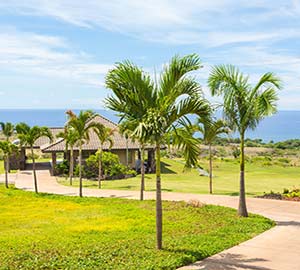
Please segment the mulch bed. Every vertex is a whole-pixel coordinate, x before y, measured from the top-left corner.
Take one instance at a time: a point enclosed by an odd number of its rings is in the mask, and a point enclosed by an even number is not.
[[[295,201],[300,202],[300,197],[287,197],[279,193],[273,193],[271,194],[265,194],[260,196],[256,196],[256,198],[269,199],[282,200],[291,201]]]

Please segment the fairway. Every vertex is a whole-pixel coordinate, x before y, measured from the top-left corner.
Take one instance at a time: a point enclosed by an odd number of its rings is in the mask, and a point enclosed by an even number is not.
[[[300,167],[294,166],[281,166],[279,165],[265,166],[263,162],[246,163],[246,192],[248,196],[260,195],[264,192],[270,192],[271,190],[275,192],[282,192],[284,188],[300,187]],[[208,177],[204,176],[200,176],[198,171],[194,169],[183,172],[183,162],[180,160],[164,158],[162,164],[162,187],[163,191],[172,192],[199,193],[208,193]],[[239,187],[239,165],[238,160],[221,160],[219,159],[214,161],[213,182],[214,194],[238,195]],[[136,177],[123,180],[107,181],[103,181],[102,188],[107,189],[140,190],[140,175]],[[146,191],[155,191],[155,174],[147,174],[145,179],[146,187]],[[84,187],[97,188],[98,186],[97,181],[84,180]],[[200,163],[206,170],[208,166],[208,160],[202,160]],[[68,185],[69,181],[61,177],[57,180],[63,184]],[[74,186],[78,185],[78,181],[75,180]]]
[[[155,201],[139,201],[116,199],[64,197],[60,196],[30,193],[11,188],[7,190],[0,184],[0,257],[0,269],[174,269],[178,267],[214,254],[248,239],[272,227],[274,223],[267,219],[253,214],[248,218],[238,218],[234,209],[207,205],[199,208],[182,202],[164,202],[164,250],[158,251],[155,247]]]

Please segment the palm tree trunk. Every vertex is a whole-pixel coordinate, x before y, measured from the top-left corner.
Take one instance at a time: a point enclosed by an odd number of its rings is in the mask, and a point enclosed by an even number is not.
[[[128,138],[126,138],[126,165],[127,169],[129,165],[129,157],[128,142]]]
[[[70,166],[69,171],[70,185],[72,185],[73,176],[74,166],[74,156],[73,145],[70,150]]]
[[[101,187],[102,171],[102,144],[101,147],[99,150],[100,150],[99,155],[99,164],[98,179],[98,186],[99,190]]]
[[[245,188],[245,165],[244,146],[244,131],[241,135],[240,152],[240,188],[239,203],[238,214],[243,217],[248,217],[248,214],[246,205]]]
[[[34,184],[35,192],[38,193],[37,179],[36,172],[36,167],[35,160],[34,156],[33,147],[31,147],[31,151],[33,166],[32,164],[33,168]]]
[[[212,186],[212,168],[213,170],[212,165],[212,153],[211,144],[209,144],[209,191],[211,195],[213,193]]]
[[[5,185],[7,189],[8,187],[8,166],[9,160],[7,155],[5,158],[5,164],[6,162],[5,169]]]
[[[140,200],[143,200],[144,198],[145,182],[145,175],[144,158],[144,146],[142,143],[141,148],[141,181],[140,196]]]
[[[10,156],[8,153],[7,160],[7,166],[6,164],[8,173],[10,172]]]
[[[79,196],[81,197],[83,196],[82,191],[82,144],[80,141],[79,150]]]
[[[156,229],[157,245],[157,249],[162,249],[162,210],[161,181],[161,177],[160,158],[161,160],[160,153],[160,145],[158,142],[156,145]]]

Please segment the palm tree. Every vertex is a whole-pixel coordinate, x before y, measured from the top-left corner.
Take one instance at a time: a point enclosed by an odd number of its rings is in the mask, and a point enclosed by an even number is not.
[[[20,123],[16,125],[16,129],[20,143],[22,146],[26,146],[30,147],[33,165],[33,169],[34,181],[35,192],[38,193],[37,179],[36,174],[36,167],[34,153],[34,144],[38,139],[42,137],[46,137],[50,139],[51,143],[52,141],[52,134],[48,127],[43,127],[35,126],[31,127],[29,126],[25,123]]]
[[[103,125],[93,120],[97,115],[95,112],[87,110],[88,111],[80,111],[79,115],[77,115],[73,112],[70,110],[65,113],[68,115],[68,120],[66,125],[68,128],[72,128],[77,135],[77,139],[79,147],[79,196],[82,197],[82,148],[83,144],[89,141],[90,135],[90,131],[93,130],[95,131],[100,129],[103,128]]]
[[[98,188],[101,188],[101,179],[103,178],[102,173],[102,158],[103,146],[105,142],[108,142],[109,144],[109,148],[111,148],[113,144],[113,142],[112,135],[114,131],[112,129],[104,127],[105,126],[100,126],[100,128],[95,130],[95,132],[100,142],[100,147],[98,150]]]
[[[198,56],[194,54],[183,57],[176,56],[171,59],[170,64],[165,66],[159,78],[152,80],[150,76],[142,71],[140,68],[127,61],[117,64],[116,67],[109,72],[106,78],[106,85],[113,91],[114,95],[106,99],[106,103],[109,108],[118,112],[121,117],[121,121],[126,121],[133,122],[135,127],[133,132],[133,136],[142,139],[146,142],[154,142],[156,151],[156,228],[157,248],[162,249],[162,210],[161,187],[161,170],[160,166],[161,154],[160,152],[164,136],[170,129],[174,129],[176,125],[187,126],[189,122],[187,118],[188,114],[206,115],[210,112],[210,108],[206,100],[202,96],[201,86],[192,78],[186,75],[191,71],[198,70],[201,66],[201,62]],[[187,138],[181,136],[180,145],[183,148],[187,158],[187,166],[197,162],[198,152],[198,148],[189,137],[188,144],[185,144]]]
[[[6,141],[9,141],[10,137],[14,134],[14,125],[12,123],[8,122],[4,123],[5,122],[0,122],[0,124],[2,132],[6,139]],[[9,158],[10,160],[10,155],[6,158],[8,158],[7,164],[8,168],[7,169],[9,173],[10,170],[10,165]]]
[[[78,141],[78,133],[72,128],[66,126],[63,132],[58,133],[57,136],[58,138],[62,138],[65,140],[66,146],[66,150],[67,152],[69,145],[70,147],[70,158],[69,175],[70,185],[74,184],[73,183],[74,165],[74,147],[75,145]]]
[[[227,125],[227,123],[223,120],[219,119],[219,120],[199,118],[197,122],[198,122],[198,125],[196,125],[195,130],[201,132],[203,136],[204,145],[205,144],[209,146],[209,191],[211,195],[213,193],[212,182],[212,176],[213,178],[212,169],[213,171],[212,160],[213,156],[212,151],[212,144],[217,137],[218,135],[226,133],[227,135],[230,131],[230,130]]]
[[[5,123],[4,122],[0,122],[1,129],[3,134],[8,142],[10,138],[13,135],[14,131],[14,126],[13,124],[9,122]]]
[[[9,158],[12,153],[16,153],[18,151],[18,147],[14,144],[8,141],[0,141],[0,151],[3,152],[5,172],[5,185],[7,189],[8,187],[8,181],[9,163]]]
[[[240,216],[246,217],[248,216],[246,204],[245,189],[245,165],[244,146],[245,132],[249,129],[255,129],[259,122],[264,118],[275,113],[276,112],[277,90],[281,88],[281,82],[279,78],[272,73],[264,73],[256,85],[252,86],[249,82],[248,76],[244,76],[238,69],[231,65],[221,65],[213,68],[209,77],[208,82],[212,95],[223,96],[224,101],[223,108],[224,115],[230,126],[234,131],[237,130],[240,136],[240,149],[241,153],[240,158],[240,191],[238,212]]]

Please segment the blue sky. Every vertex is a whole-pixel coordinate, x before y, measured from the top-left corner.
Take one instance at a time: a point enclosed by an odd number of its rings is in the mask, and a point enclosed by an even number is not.
[[[87,0],[83,1],[71,0],[0,0],[0,108],[103,108],[102,100],[110,93],[104,86],[105,73],[117,62],[128,59],[136,63],[152,74],[154,69],[158,70],[175,54],[199,53],[205,67],[195,74],[202,85],[205,95],[212,101],[217,101],[210,97],[206,82],[211,66],[218,64],[235,64],[255,82],[262,73],[270,71],[275,73],[283,80],[284,89],[280,91],[279,110],[300,110],[300,1],[257,1],[213,0],[209,1],[191,0],[181,1],[163,0],[145,1],[135,0],[121,1]]]

